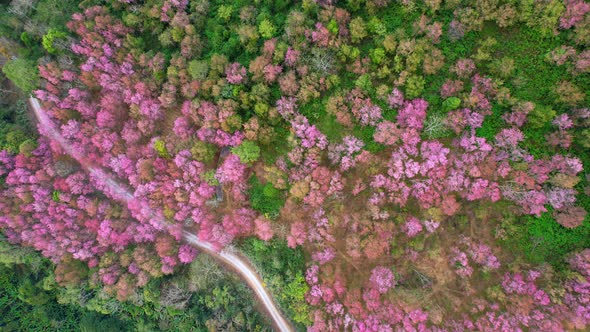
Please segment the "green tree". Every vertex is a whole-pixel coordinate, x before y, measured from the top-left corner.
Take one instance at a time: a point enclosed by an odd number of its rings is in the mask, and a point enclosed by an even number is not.
[[[309,291],[309,287],[305,281],[303,274],[299,272],[292,281],[288,283],[281,294],[285,302],[289,303],[289,309],[294,313],[293,319],[295,322],[303,324],[307,326],[311,325],[312,322],[310,318],[310,308],[305,299],[305,294]]]
[[[165,158],[169,158],[171,157],[166,147],[166,144],[164,140],[160,139],[156,139],[154,142],[153,146],[155,151],[157,152],[160,157]]]
[[[528,123],[531,127],[536,128],[540,128],[549,122],[554,118],[556,114],[556,110],[553,110],[551,106],[540,105],[536,105],[533,111],[528,114]]]
[[[260,183],[257,177],[253,176],[249,181],[250,186],[251,186],[248,192],[252,208],[256,210],[270,218],[274,218],[278,216],[281,208],[282,208],[285,202],[283,193],[269,182],[265,184]]]
[[[212,144],[206,142],[200,141],[196,141],[191,148],[190,151],[192,155],[196,160],[206,163],[211,162],[215,156],[216,151],[216,147]]]
[[[230,5],[222,5],[218,8],[217,15],[221,20],[222,20],[226,22],[229,21],[233,12],[233,7]]]
[[[28,136],[24,132],[14,127],[12,127],[6,134],[3,140],[4,142],[2,148],[7,150],[13,153],[18,153],[20,149],[21,144],[28,140]]]
[[[193,60],[188,63],[188,71],[192,78],[196,80],[201,80],[206,78],[209,71],[209,66],[207,62],[208,61],[198,60]]]
[[[412,99],[417,97],[421,95],[424,89],[425,85],[425,81],[423,77],[422,76],[412,75],[407,79],[406,86],[406,94],[407,98]]]
[[[54,44],[57,38],[58,39],[64,38],[68,35],[64,32],[60,31],[56,29],[49,29],[49,31],[43,36],[42,40],[42,44],[45,49],[48,53],[53,54],[57,53],[58,50],[55,48]]]
[[[349,23],[351,38],[352,42],[357,43],[359,42],[366,37],[367,37],[367,32],[366,25],[364,21],[361,17],[356,17]]]
[[[372,82],[369,74],[364,74],[360,76],[359,76],[357,80],[355,82],[355,86],[367,93],[371,93],[374,90]]]
[[[443,101],[442,105],[443,109],[443,111],[447,112],[459,108],[461,101],[459,98],[455,97],[450,97]]]
[[[260,155],[260,148],[255,142],[246,140],[239,145],[230,150],[241,159],[239,160],[243,163],[251,163],[259,159]]]
[[[34,61],[17,58],[7,62],[2,68],[2,71],[6,76],[10,80],[20,89],[26,93],[30,93],[39,86],[39,72],[36,64]]]
[[[382,48],[376,48],[371,51],[370,56],[373,63],[377,64],[381,64],[385,58],[386,54],[385,55],[385,50]]]
[[[259,25],[258,30],[261,36],[266,39],[269,39],[273,37],[276,31],[275,27],[269,19],[264,19]]]

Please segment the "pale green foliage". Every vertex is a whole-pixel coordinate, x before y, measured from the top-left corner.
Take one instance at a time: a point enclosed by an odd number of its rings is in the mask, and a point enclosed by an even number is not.
[[[445,100],[442,105],[443,107],[443,111],[447,112],[448,111],[454,110],[458,108],[459,108],[461,101],[459,98],[455,97],[450,97]]]
[[[353,47],[349,45],[345,44],[340,47],[339,54],[341,61],[354,60],[360,57],[360,51],[357,47]]]
[[[338,34],[339,30],[338,24],[336,20],[332,18],[326,27],[331,33],[335,35]]]
[[[514,59],[508,57],[504,57],[500,59],[498,59],[493,61],[490,66],[490,70],[495,74],[502,78],[509,78],[512,74],[513,73],[515,68],[515,64]]]
[[[489,37],[484,40],[480,41],[478,49],[475,55],[474,56],[474,60],[477,61],[482,62],[491,60],[493,52],[496,50],[497,46],[498,43],[496,39],[491,37]]]
[[[451,133],[445,123],[445,116],[441,114],[433,113],[428,115],[424,122],[424,127],[423,131],[426,136],[430,139],[434,139],[448,136]]]
[[[161,139],[156,139],[153,146],[155,151],[157,152],[160,157],[165,158],[169,158],[171,157],[166,147],[166,142]]]
[[[377,48],[372,50],[370,56],[373,63],[377,64],[381,64],[385,58],[386,54],[385,55],[385,50],[382,48]]]
[[[188,71],[192,78],[196,80],[200,80],[206,78],[209,71],[209,67],[206,61],[198,60],[193,60],[188,63]]]
[[[210,288],[224,278],[225,278],[224,272],[220,268],[216,261],[208,255],[198,255],[193,262],[190,263],[189,268],[189,272],[187,275],[187,286],[192,291],[202,291]]]
[[[236,147],[232,148],[232,152],[239,157],[242,163],[250,163],[255,161],[259,159],[260,153],[260,148],[252,141],[246,140]]]
[[[63,38],[67,36],[67,34],[61,31],[54,29],[49,29],[49,31],[43,36],[42,40],[42,44],[45,49],[48,53],[53,54],[57,52],[57,49],[55,48],[54,44],[57,38],[58,39]]]
[[[422,91],[424,90],[425,82],[424,78],[422,76],[412,75],[407,79],[406,86],[406,96],[408,99],[412,99],[417,97],[421,95]]]
[[[368,93],[369,92],[373,90],[373,87],[370,76],[367,74],[362,74],[355,82],[355,86]]]
[[[0,146],[1,149],[4,149],[12,153],[19,153],[21,144],[25,142],[30,137],[22,131],[17,129],[11,131],[7,133],[3,140],[4,142],[3,146]]]
[[[39,73],[36,64],[32,61],[18,58],[6,62],[2,68],[2,72],[6,75],[6,77],[10,80],[19,88],[26,93],[29,93],[38,87],[39,83]]]
[[[266,103],[256,103],[254,109],[254,111],[258,116],[263,118],[266,117],[267,113],[268,113],[269,107]]]
[[[309,287],[305,281],[305,279],[301,273],[298,273],[295,277],[283,290],[281,296],[289,304],[289,308],[294,314],[293,320],[298,323],[308,326],[312,323],[309,317],[310,315],[310,308],[305,299],[305,294],[309,291]]]
[[[582,146],[586,148],[590,148],[590,129],[583,129],[577,134],[578,141]]]
[[[532,112],[528,114],[528,122],[530,126],[534,128],[538,128],[542,127],[556,116],[556,111],[549,106],[540,105],[536,105],[536,106]]]
[[[230,5],[222,5],[218,8],[217,15],[221,20],[225,21],[229,21],[233,12],[233,7]]]
[[[361,17],[357,17],[353,19],[352,19],[349,25],[351,38],[352,42],[356,43],[360,42],[363,38],[367,37],[367,32],[366,25],[364,21]]]
[[[375,16],[374,16],[369,20],[368,25],[368,30],[373,34],[379,35],[380,36],[384,36],[387,32],[387,31],[386,27],[380,19]]]
[[[41,259],[32,249],[14,245],[9,244],[6,240],[4,236],[0,233],[0,264],[8,265],[19,264],[41,264]]]
[[[215,186],[219,185],[219,182],[215,176],[215,170],[212,169],[202,173],[200,174],[201,179],[208,183],[210,185]]]
[[[549,36],[557,31],[559,19],[563,12],[565,11],[565,7],[562,1],[558,0],[541,1],[527,0],[521,0],[521,16],[529,27],[535,28],[545,36]]]
[[[193,157],[197,160],[202,162],[207,163],[213,160],[216,151],[215,147],[211,144],[201,141],[196,141],[191,148],[190,151]]]
[[[275,27],[269,19],[265,19],[259,24],[258,29],[258,31],[263,38],[268,39],[272,38],[276,32],[276,28]]]

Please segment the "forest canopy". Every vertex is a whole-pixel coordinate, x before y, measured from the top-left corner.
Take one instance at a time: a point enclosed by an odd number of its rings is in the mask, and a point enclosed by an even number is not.
[[[590,47],[590,3],[583,0],[302,0],[193,0],[14,0],[0,2],[0,308],[0,328],[8,330],[165,331],[270,331],[275,327],[245,282],[213,256],[195,248],[181,236],[186,231],[219,251],[233,251],[250,262],[296,331],[565,331],[590,329]],[[38,120],[27,101],[31,96],[39,100],[50,125]],[[130,191],[128,205],[117,198],[112,178]]]

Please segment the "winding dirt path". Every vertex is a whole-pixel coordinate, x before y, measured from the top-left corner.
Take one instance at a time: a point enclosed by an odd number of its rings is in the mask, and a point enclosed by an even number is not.
[[[285,319],[258,275],[246,259],[227,249],[217,250],[212,244],[201,240],[194,234],[184,230],[182,234],[185,241],[200,250],[210,255],[236,271],[241,277],[252,289],[257,297],[261,302],[272,319],[275,327],[282,332],[293,332],[291,324]],[[40,133],[58,143],[65,152],[76,160],[92,175],[103,180],[105,184],[102,189],[105,194],[127,206],[131,203],[138,203],[130,189],[103,170],[92,165],[83,156],[76,152],[56,128],[43,110],[37,98],[30,97],[29,101],[38,120]],[[141,211],[151,217],[151,224],[159,229],[166,229],[168,223],[154,211],[145,203],[141,205],[145,210]]]

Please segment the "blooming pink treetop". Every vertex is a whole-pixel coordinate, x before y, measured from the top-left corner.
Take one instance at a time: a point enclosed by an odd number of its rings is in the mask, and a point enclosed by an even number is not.
[[[562,114],[556,117],[555,117],[551,124],[553,124],[559,128],[559,130],[564,130],[569,129],[573,127],[573,122],[570,117],[566,114]]]
[[[234,84],[239,84],[243,82],[247,76],[247,71],[245,67],[238,63],[231,63],[233,64],[228,64],[225,69],[226,78],[229,83]]]
[[[399,89],[395,88],[394,88],[391,93],[387,96],[387,100],[390,107],[394,108],[398,108],[402,106],[404,103],[404,98],[403,94]]]
[[[381,294],[385,293],[396,284],[395,278],[393,272],[389,269],[382,266],[379,266],[374,268],[371,272],[370,281],[370,286],[375,289]]]
[[[418,219],[414,217],[410,217],[406,222],[404,226],[404,230],[408,236],[409,237],[413,237],[420,233],[423,229],[422,225]]]
[[[330,37],[330,33],[328,29],[319,22],[317,22],[314,30],[308,33],[312,42],[316,44],[321,47],[326,47],[329,45]]]
[[[365,144],[359,139],[353,136],[347,136],[342,139],[342,144],[330,145],[328,149],[328,156],[331,162],[335,164],[340,163],[340,167],[343,172],[355,166],[356,162],[354,156],[358,151],[359,153]]]
[[[323,265],[334,259],[336,257],[336,253],[334,249],[329,247],[317,252],[316,252],[312,254],[312,259],[317,262],[321,265]]]
[[[519,129],[515,128],[511,128],[507,129],[502,129],[495,137],[496,141],[496,145],[502,148],[510,149],[514,149],[518,144],[520,142],[524,140],[524,135]]]
[[[260,216],[259,218],[255,219],[254,224],[255,222],[255,234],[262,240],[267,241],[271,239],[273,237],[274,233],[271,227],[271,223],[267,220],[262,219]]]
[[[376,142],[383,144],[388,146],[393,145],[398,142],[401,135],[401,131],[398,127],[396,123],[388,121],[381,121],[377,126],[373,137]]]
[[[297,62],[298,59],[300,55],[300,52],[290,47],[289,47],[286,52],[285,55],[285,64],[288,66],[294,66]]]
[[[586,13],[590,12],[590,4],[582,0],[565,0],[566,7],[565,11],[560,18],[560,23],[559,27],[563,29],[568,29],[582,21]]]
[[[428,104],[425,100],[421,99],[415,99],[409,102],[405,102],[403,108],[399,112],[397,118],[398,125],[403,128],[414,128],[420,131],[423,127],[423,123],[426,117],[426,111]]]
[[[221,166],[217,169],[215,177],[222,183],[234,183],[243,180],[247,167],[248,166],[240,162],[240,158],[236,155],[230,154],[223,162]]]
[[[303,148],[308,148],[317,147],[321,149],[325,149],[327,147],[328,143],[327,139],[325,135],[319,131],[315,125],[310,125],[309,121],[302,115],[297,115],[293,121],[291,121],[292,128],[294,129],[295,133],[301,140]]]

